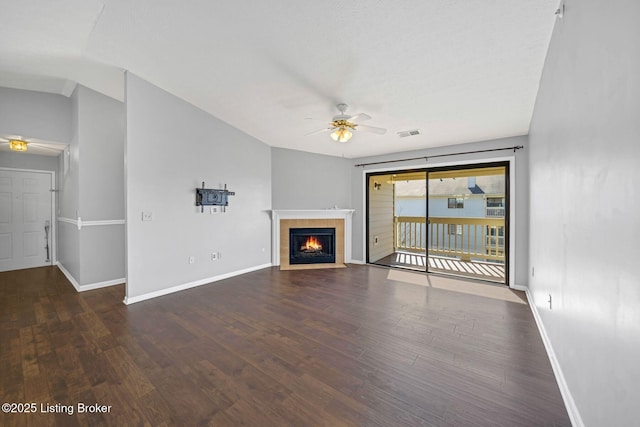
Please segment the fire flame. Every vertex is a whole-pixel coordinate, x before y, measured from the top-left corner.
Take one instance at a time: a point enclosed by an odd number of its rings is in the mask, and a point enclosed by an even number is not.
[[[308,237],[308,238],[303,246],[301,246],[300,250],[310,250],[317,251],[322,249],[322,246],[316,237],[312,236]]]

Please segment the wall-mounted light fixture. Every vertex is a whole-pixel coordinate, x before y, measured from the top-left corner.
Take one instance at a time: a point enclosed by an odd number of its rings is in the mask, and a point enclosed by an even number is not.
[[[15,140],[11,139],[13,140],[9,140],[9,146],[11,150],[16,151],[22,152],[27,151],[27,142],[22,140]]]

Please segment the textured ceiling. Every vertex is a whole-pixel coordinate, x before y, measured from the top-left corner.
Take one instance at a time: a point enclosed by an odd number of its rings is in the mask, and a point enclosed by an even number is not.
[[[527,134],[558,0],[485,1],[455,0],[247,1],[228,2],[160,0],[58,0],[31,0],[3,3],[0,31],[0,85],[70,95],[76,82],[113,97],[123,99],[123,70],[128,70],[270,145],[339,156],[356,157]],[[350,114],[366,113],[373,117],[366,125],[388,128],[386,136],[358,132],[348,144],[334,143],[327,134],[304,135],[322,127],[324,123],[305,120],[306,116],[330,121],[339,102],[347,102]],[[420,128],[419,136],[400,138],[397,132]]]

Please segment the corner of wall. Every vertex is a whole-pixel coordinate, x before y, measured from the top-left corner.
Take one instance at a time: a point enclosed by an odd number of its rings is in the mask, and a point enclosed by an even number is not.
[[[539,331],[548,356],[566,408],[573,426],[578,427],[583,427],[584,424],[562,370],[562,368],[556,356],[554,349],[550,340],[534,299],[528,288],[524,288],[529,305]]]

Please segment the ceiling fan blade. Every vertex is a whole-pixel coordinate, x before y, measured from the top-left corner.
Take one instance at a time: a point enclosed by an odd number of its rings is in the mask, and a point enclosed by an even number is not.
[[[364,121],[372,119],[370,118],[372,117],[364,113],[360,113],[349,118],[348,120],[351,122],[355,123]]]
[[[329,132],[335,129],[333,127],[329,127],[327,128],[321,129],[305,134],[305,136],[307,136],[320,133]]]
[[[363,125],[357,125],[356,130],[360,130],[362,131],[374,133],[382,135],[386,133],[387,129]]]

